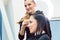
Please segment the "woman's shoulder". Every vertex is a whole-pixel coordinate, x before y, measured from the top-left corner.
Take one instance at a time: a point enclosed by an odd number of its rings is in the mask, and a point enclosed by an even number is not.
[[[50,40],[50,38],[47,34],[43,34],[39,39],[40,40]]]
[[[43,12],[43,11],[38,10],[37,9],[35,14],[40,14],[44,15]]]

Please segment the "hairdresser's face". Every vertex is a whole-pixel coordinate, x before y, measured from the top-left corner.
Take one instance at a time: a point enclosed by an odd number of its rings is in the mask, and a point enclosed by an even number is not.
[[[28,25],[30,32],[31,33],[35,33],[37,29],[37,20],[33,18],[35,17],[31,16],[29,20],[29,24]]]
[[[25,2],[24,0],[24,5],[27,12],[28,13],[33,13],[35,9],[35,3],[31,0],[26,0]]]

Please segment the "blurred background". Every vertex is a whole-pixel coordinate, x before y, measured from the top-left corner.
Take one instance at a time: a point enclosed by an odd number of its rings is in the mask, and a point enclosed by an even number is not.
[[[2,21],[2,27],[0,23],[0,32],[2,30],[1,34],[3,34],[0,36],[0,40],[19,40],[18,37],[19,28],[19,24],[16,23],[20,20],[20,18],[24,16],[24,14],[26,11],[24,7],[24,0],[0,0],[0,16],[1,14],[0,19],[2,19],[0,22],[1,23]],[[36,10],[40,10],[43,11],[44,15],[49,19],[52,33],[52,40],[60,40],[60,34],[59,36],[60,32],[59,29],[60,31],[60,0],[35,0],[35,1],[37,4]],[[24,38],[24,40],[25,40],[25,39]]]

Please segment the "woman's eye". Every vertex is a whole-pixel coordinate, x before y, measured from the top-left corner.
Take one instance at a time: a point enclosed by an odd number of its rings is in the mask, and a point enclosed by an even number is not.
[[[29,7],[31,4],[28,4]]]
[[[27,7],[27,5],[24,6]]]
[[[29,22],[32,23],[32,21]]]

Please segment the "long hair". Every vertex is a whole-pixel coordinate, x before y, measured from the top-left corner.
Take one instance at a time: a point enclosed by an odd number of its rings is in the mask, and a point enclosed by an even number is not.
[[[50,25],[48,19],[46,19],[44,15],[38,14],[37,15],[33,15],[33,16],[37,21],[38,25],[37,26],[37,31],[41,30],[40,31],[42,34],[43,29],[47,35],[51,38],[51,34]]]
[[[25,20],[25,19],[29,19],[31,15],[32,15],[36,14],[34,15],[40,14],[44,15],[43,12],[44,11],[39,11],[38,9],[35,13],[31,14],[30,15],[27,11],[24,16],[24,17],[21,18],[17,23],[19,24]]]
[[[26,12],[24,16],[25,17],[23,17],[18,21],[20,22],[16,22],[19,24],[22,23],[25,19],[29,19],[30,17],[30,15]]]

